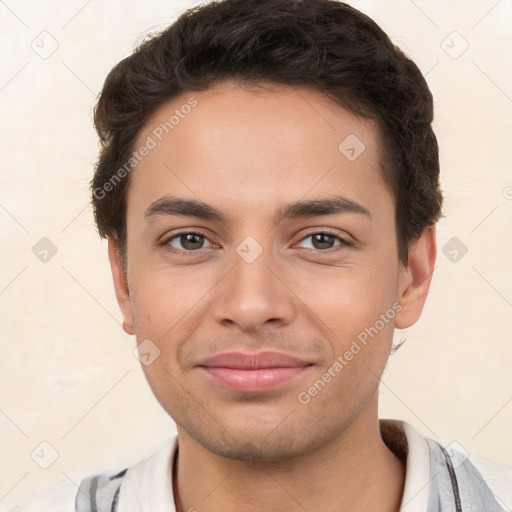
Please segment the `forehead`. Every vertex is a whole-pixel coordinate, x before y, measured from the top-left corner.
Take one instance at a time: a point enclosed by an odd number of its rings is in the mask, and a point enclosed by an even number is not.
[[[162,105],[139,135],[135,148],[151,146],[132,173],[128,196],[129,207],[143,209],[165,193],[214,202],[218,208],[230,208],[240,214],[252,208],[260,210],[264,204],[294,201],[310,195],[314,196],[338,193],[349,196],[361,203],[378,207],[379,200],[389,203],[390,197],[380,174],[378,131],[374,123],[347,110],[320,93],[309,89],[272,84],[242,85],[233,81],[224,81],[205,91],[187,91]]]

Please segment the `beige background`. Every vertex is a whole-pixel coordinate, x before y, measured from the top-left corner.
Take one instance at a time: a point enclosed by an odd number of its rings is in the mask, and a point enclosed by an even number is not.
[[[136,342],[122,331],[108,268],[105,244],[96,237],[88,196],[88,184],[98,148],[90,114],[96,96],[110,68],[131,51],[144,32],[167,25],[190,2],[171,0],[136,1],[80,0],[7,0],[0,2],[1,57],[0,78],[1,125],[0,140],[1,173],[0,212],[2,259],[0,278],[1,335],[0,340],[0,507],[5,507],[54,482],[114,466],[131,464],[148,454],[176,428],[154,399],[132,352]],[[509,62],[512,45],[512,4],[509,0],[451,1],[404,0],[372,1],[350,2],[376,20],[398,45],[407,51],[425,73],[436,100],[435,127],[441,149],[442,183],[446,198],[445,217],[438,225],[439,254],[431,291],[422,319],[411,329],[396,332],[396,343],[404,336],[408,339],[391,359],[382,384],[381,416],[408,420],[425,435],[446,443],[456,439],[466,450],[512,466],[512,390],[510,372],[512,365],[512,121],[512,69]],[[39,260],[31,250],[42,237],[48,237],[58,250],[46,263]],[[454,236],[469,249],[453,263],[441,250]],[[48,469],[40,468],[30,455],[41,463],[49,463],[54,449],[60,455]]]

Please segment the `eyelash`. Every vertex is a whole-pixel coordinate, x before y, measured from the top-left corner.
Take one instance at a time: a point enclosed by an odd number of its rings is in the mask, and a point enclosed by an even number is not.
[[[329,249],[322,250],[320,249],[308,249],[320,254],[323,253],[332,254],[344,249],[344,248],[353,246],[353,242],[347,238],[335,232],[328,229],[325,229],[320,231],[310,233],[300,239],[299,243],[315,235],[326,235],[338,239],[342,244]],[[191,234],[192,235],[198,235],[209,240],[208,235],[205,231],[197,230],[195,231],[185,231],[176,233],[162,241],[159,245],[165,248],[170,252],[177,254],[177,253],[185,257],[200,254],[203,249],[192,250],[188,251],[184,250],[178,250],[174,248],[170,248],[169,243],[173,240],[182,236]]]

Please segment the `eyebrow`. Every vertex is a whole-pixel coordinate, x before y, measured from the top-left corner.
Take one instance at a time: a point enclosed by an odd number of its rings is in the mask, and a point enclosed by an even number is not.
[[[339,195],[320,199],[302,200],[289,204],[279,209],[273,218],[276,224],[286,219],[307,218],[344,213],[356,213],[372,218],[371,212],[360,204],[348,198]],[[217,220],[226,224],[227,218],[221,211],[210,205],[199,200],[182,198],[166,195],[153,202],[144,213],[147,219],[160,215],[164,215],[194,217],[206,220]]]

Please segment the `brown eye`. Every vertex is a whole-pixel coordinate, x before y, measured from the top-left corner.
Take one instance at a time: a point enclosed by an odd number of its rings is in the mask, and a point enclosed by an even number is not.
[[[305,248],[308,248],[322,252],[327,252],[338,247],[349,246],[351,245],[349,241],[337,234],[328,232],[319,232],[310,234],[302,239],[301,243],[311,238],[310,246]],[[339,243],[335,244],[337,240]]]
[[[312,235],[312,245],[317,249],[328,249],[332,248],[335,241],[334,237],[323,233],[321,233]]]
[[[205,248],[203,243],[207,240],[205,236],[199,233],[191,232],[186,233],[181,233],[174,236],[168,239],[166,243],[174,249],[181,251],[181,250],[188,251],[194,251]]]

